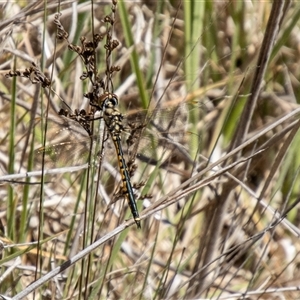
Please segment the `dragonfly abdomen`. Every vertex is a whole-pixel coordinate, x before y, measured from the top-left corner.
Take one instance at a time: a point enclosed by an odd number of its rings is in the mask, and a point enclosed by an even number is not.
[[[112,94],[108,93],[103,95],[102,95],[100,107],[103,112],[103,117],[106,125],[109,131],[115,147],[118,158],[118,163],[121,175],[124,195],[125,196],[129,206],[134,219],[136,223],[138,228],[141,228],[139,215],[131,183],[127,165],[124,158],[124,155],[121,144],[121,133],[123,130],[123,126],[122,122],[123,116],[116,107],[118,103],[117,95]]]
[[[125,196],[133,216],[138,228],[141,228],[139,215],[132,187],[129,174],[128,171],[127,165],[125,161],[120,141],[120,137],[116,136],[112,136],[118,157],[118,162],[122,180],[124,197]]]

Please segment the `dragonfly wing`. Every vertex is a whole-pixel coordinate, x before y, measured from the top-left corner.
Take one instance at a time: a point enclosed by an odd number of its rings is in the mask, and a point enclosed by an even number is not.
[[[74,121],[63,117],[48,120],[46,138],[47,142],[45,147],[40,147],[35,150],[35,162],[39,167],[43,163],[48,168],[59,167],[74,166],[83,164],[88,161],[90,147],[94,141],[98,139],[97,137],[90,137],[84,128]],[[43,160],[43,155],[45,155],[44,163]]]
[[[129,161],[132,161],[137,158],[144,162],[154,165],[164,165],[166,160],[176,163],[177,162],[184,161],[189,164],[193,162],[188,154],[188,150],[186,148],[187,140],[186,127],[187,121],[186,123],[187,116],[186,105],[183,104],[179,107],[160,110],[156,109],[155,114],[150,113],[151,119],[147,120],[144,111],[141,116],[137,113],[130,117],[132,123],[128,123],[129,130],[130,133],[126,140],[126,145],[128,149]],[[146,120],[148,121],[144,124],[137,122],[142,119]]]

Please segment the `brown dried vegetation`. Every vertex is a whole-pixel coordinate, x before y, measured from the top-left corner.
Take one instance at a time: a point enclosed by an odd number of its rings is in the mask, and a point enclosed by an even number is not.
[[[38,299],[134,299],[297,299],[299,291],[299,191],[298,116],[300,30],[298,21],[300,5],[289,1],[259,2],[160,1],[93,2],[47,1],[46,7],[37,1],[23,7],[17,2],[0,5],[1,54],[0,59],[2,77],[0,105],[0,119],[2,124],[0,150],[0,243],[0,295],[22,299]],[[98,103],[105,93],[115,93],[117,97],[122,144],[141,219],[142,229],[136,229],[125,198],[111,136],[103,128],[103,114],[106,108]]]

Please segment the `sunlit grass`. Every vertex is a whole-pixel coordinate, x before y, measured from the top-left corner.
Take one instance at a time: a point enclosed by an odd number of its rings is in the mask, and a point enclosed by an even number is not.
[[[2,22],[6,60],[1,60],[3,75],[10,69],[23,69],[29,65],[25,55],[29,55],[52,81],[52,93],[21,77],[3,78],[1,117],[4,132],[1,136],[1,176],[11,174],[10,181],[2,181],[0,209],[1,240],[9,246],[2,251],[0,279],[0,294],[11,297],[27,291],[37,269],[41,284],[36,290],[36,300],[46,295],[50,281],[56,299],[137,298],[143,299],[218,298],[248,296],[293,299],[297,296],[299,233],[298,208],[299,183],[298,132],[299,47],[298,38],[300,5],[296,3],[286,10],[260,86],[253,88],[258,68],[257,63],[263,38],[272,31],[267,32],[268,16],[274,4],[267,2],[205,2],[197,1],[140,3],[124,1],[118,3],[113,35],[121,43],[111,57],[111,65],[120,65],[121,71],[113,75],[113,87],[120,100],[119,108],[125,114],[149,107],[148,123],[164,109],[169,117],[175,102],[179,109],[173,116],[174,126],[170,126],[169,133],[173,137],[180,134],[177,147],[161,150],[154,137],[148,148],[154,148],[155,165],[136,160],[137,168],[131,181],[134,185],[144,181],[139,191],[142,195],[137,201],[142,221],[142,230],[137,229],[124,199],[117,196],[119,178],[110,169],[116,167],[117,158],[102,159],[101,144],[95,152],[98,164],[91,159],[89,170],[46,175],[41,190],[41,176],[24,175],[22,179],[12,176],[38,169],[34,150],[42,146],[43,137],[35,137],[29,120],[46,120],[45,108],[49,107],[48,120],[53,120],[63,100],[73,109],[89,109],[88,100],[82,94],[91,90],[91,83],[78,79],[85,68],[75,52],[68,51],[66,41],[56,41],[56,29],[53,22],[55,12],[61,11],[60,19],[73,44],[79,45],[82,35],[91,40],[92,32],[106,31],[108,26],[100,22],[106,14],[111,14],[112,3],[92,3],[88,1],[81,3],[32,5],[27,13],[26,26]],[[42,277],[63,264],[68,257],[70,266],[63,274],[65,283]],[[100,45],[97,67],[103,77],[106,67],[105,49]],[[16,2],[3,11],[4,21],[12,18],[22,7]],[[240,119],[250,100],[251,93],[258,92],[258,99],[245,119]],[[64,158],[71,170],[72,147]],[[17,265],[28,269],[9,268],[18,256],[22,259]],[[46,145],[51,144],[52,135],[46,134]],[[24,242],[29,243],[27,249],[17,246]],[[35,242],[40,239],[39,254]],[[164,127],[163,119],[159,119],[158,125]],[[96,133],[100,121],[94,123]],[[243,121],[249,121],[249,128],[245,127]],[[104,149],[103,157],[110,151]],[[243,137],[238,136],[239,129]]]

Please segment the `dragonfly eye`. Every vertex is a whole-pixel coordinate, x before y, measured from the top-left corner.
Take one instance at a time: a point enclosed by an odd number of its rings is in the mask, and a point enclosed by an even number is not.
[[[113,106],[117,106],[118,104],[118,99],[117,95],[113,94],[111,94],[109,100]]]

